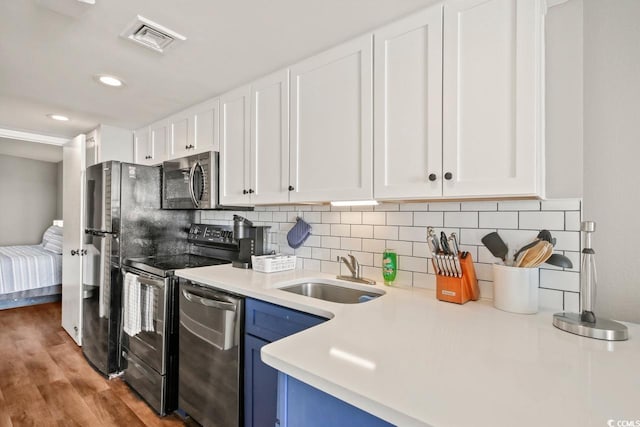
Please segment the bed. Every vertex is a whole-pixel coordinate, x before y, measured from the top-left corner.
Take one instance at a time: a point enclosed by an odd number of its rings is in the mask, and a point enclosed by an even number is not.
[[[53,225],[44,232],[42,244],[36,245],[0,246],[0,310],[61,300],[62,266],[62,227]]]

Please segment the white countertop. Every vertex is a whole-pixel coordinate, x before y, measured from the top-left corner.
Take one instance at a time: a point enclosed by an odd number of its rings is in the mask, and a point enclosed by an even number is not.
[[[629,325],[630,340],[625,342],[606,342],[581,337],[561,331],[552,326],[552,312],[542,312],[535,315],[519,315],[498,311],[488,302],[470,302],[462,306],[438,301],[433,292],[419,289],[389,287],[379,284],[374,287],[386,291],[384,296],[362,304],[337,304],[294,294],[277,289],[281,283],[303,278],[336,278],[324,273],[300,270],[268,274],[238,269],[225,265],[176,271],[178,276],[221,289],[329,318],[327,322],[263,347],[261,354],[264,362],[283,372],[392,423],[401,426],[607,426],[607,420],[640,420],[640,325]],[[369,285],[344,285],[369,289]]]

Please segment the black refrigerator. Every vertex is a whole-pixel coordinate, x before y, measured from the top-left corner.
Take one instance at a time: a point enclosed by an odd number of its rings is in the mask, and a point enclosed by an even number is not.
[[[121,317],[123,276],[121,270],[122,261],[127,258],[186,253],[188,246],[187,237],[190,224],[193,220],[193,211],[161,210],[161,187],[162,172],[159,166],[145,166],[111,161],[87,167],[85,177],[85,224],[83,262],[82,350],[86,358],[102,375],[109,376],[121,371],[120,352]]]

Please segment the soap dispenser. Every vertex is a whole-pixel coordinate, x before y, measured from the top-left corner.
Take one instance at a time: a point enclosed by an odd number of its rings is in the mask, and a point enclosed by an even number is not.
[[[584,234],[584,246],[582,250],[582,259],[580,277],[580,307],[581,313],[556,313],[553,317],[553,325],[561,330],[586,337],[610,341],[622,341],[628,339],[628,327],[618,322],[596,316],[594,312],[597,281],[595,259],[595,252],[592,247],[592,235],[595,231],[595,221],[582,221],[581,230]]]

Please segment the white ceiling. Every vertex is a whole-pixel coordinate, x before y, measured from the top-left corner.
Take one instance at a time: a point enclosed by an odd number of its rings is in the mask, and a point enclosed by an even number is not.
[[[4,0],[0,5],[0,128],[17,129],[57,136],[71,137],[91,129],[100,123],[131,129],[140,127],[188,106],[226,91],[260,76],[288,65],[435,2],[431,0],[97,0],[95,6],[83,6],[84,11],[75,17],[55,12],[42,5],[53,2],[41,0]],[[118,37],[138,13],[185,36],[189,39],[171,47],[162,55]],[[114,74],[124,79],[128,85],[120,90],[97,85],[92,76],[99,73]],[[48,112],[69,115],[71,122],[59,123],[47,118]],[[78,0],[55,0],[73,7]]]
[[[19,140],[0,137],[0,155],[4,155],[57,163],[63,160],[63,150],[61,146]]]

